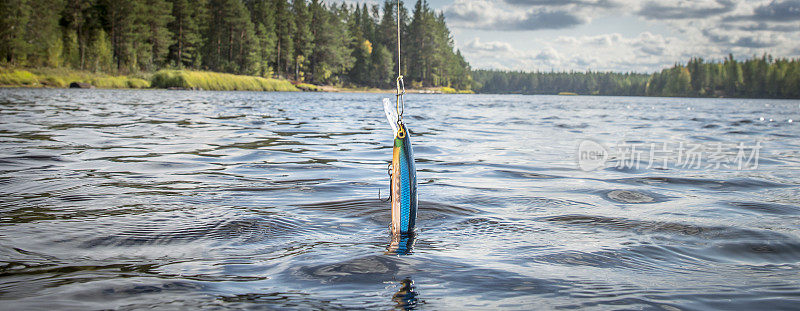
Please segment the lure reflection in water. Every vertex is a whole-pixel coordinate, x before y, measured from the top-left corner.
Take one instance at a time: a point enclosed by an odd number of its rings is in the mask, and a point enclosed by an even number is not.
[[[385,112],[394,132],[393,153],[391,168],[390,191],[391,205],[391,230],[393,235],[402,234],[413,234],[417,211],[417,186],[415,164],[410,140],[410,136],[402,120],[398,115],[396,110],[388,99],[384,99],[383,102]]]
[[[404,255],[411,255],[415,241],[413,234],[393,233],[389,246],[387,250],[387,254]]]
[[[418,294],[415,290],[414,281],[408,278],[404,278],[400,283],[400,287],[398,291],[394,294],[392,299],[396,304],[396,308],[404,310],[412,310],[416,308],[418,304]]]

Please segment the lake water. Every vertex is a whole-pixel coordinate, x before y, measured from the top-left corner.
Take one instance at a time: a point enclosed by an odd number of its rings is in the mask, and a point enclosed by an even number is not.
[[[416,237],[408,254],[390,252],[387,164],[391,161],[391,130],[382,112],[381,94],[217,92],[130,90],[0,89],[0,310],[101,309],[457,309],[796,309],[800,296],[800,101],[774,100],[502,95],[406,95],[405,117],[417,160],[420,205]]]

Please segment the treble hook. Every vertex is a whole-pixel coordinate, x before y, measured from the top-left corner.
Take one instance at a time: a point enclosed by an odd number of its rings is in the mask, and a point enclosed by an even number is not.
[[[392,186],[392,163],[389,163],[387,168],[387,172],[389,177],[390,183],[390,190],[388,198],[387,197],[386,202],[390,201],[392,197],[392,191],[393,193]]]

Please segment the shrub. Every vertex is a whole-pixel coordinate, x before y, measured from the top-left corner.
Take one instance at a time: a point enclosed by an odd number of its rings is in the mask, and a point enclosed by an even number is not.
[[[25,86],[33,85],[38,83],[38,79],[35,75],[28,71],[22,70],[14,70],[0,69],[0,85],[27,85]]]
[[[299,90],[288,81],[251,76],[237,75],[222,73],[197,71],[179,70],[162,70],[155,73],[151,79],[151,86],[159,88],[168,88],[172,87],[183,88],[200,88],[204,90],[214,90],[227,91],[236,90],[259,91],[297,91]]]

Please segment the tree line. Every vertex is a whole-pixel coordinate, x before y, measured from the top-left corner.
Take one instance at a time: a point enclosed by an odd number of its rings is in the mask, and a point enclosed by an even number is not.
[[[560,92],[571,92],[592,95],[725,97],[776,98],[800,98],[800,59],[775,58],[766,54],[761,57],[754,57],[739,62],[731,55],[721,61],[706,62],[701,58],[692,58],[686,65],[676,64],[657,73],[649,74],[600,72],[532,72],[481,70],[473,71],[476,91],[483,93],[556,94]]]
[[[473,75],[476,91],[480,93],[504,93],[527,94],[557,94],[561,92],[572,92],[580,94],[597,95],[615,95],[638,96],[644,95],[650,75],[645,74],[631,73],[597,72],[590,71],[584,72],[533,72],[486,70],[474,70]]]
[[[3,0],[0,4],[0,64],[33,67],[61,67],[122,74],[153,71],[165,68],[182,68],[271,77],[279,77],[315,83],[332,83],[379,87],[393,87],[397,73],[397,0],[385,0],[382,6],[377,5],[336,3],[326,4],[318,0]],[[400,21],[402,48],[401,63],[406,82],[417,87],[446,86],[462,89],[470,89],[472,82],[470,67],[454,44],[442,13],[431,10],[426,1],[417,0],[411,15],[400,0]]]

